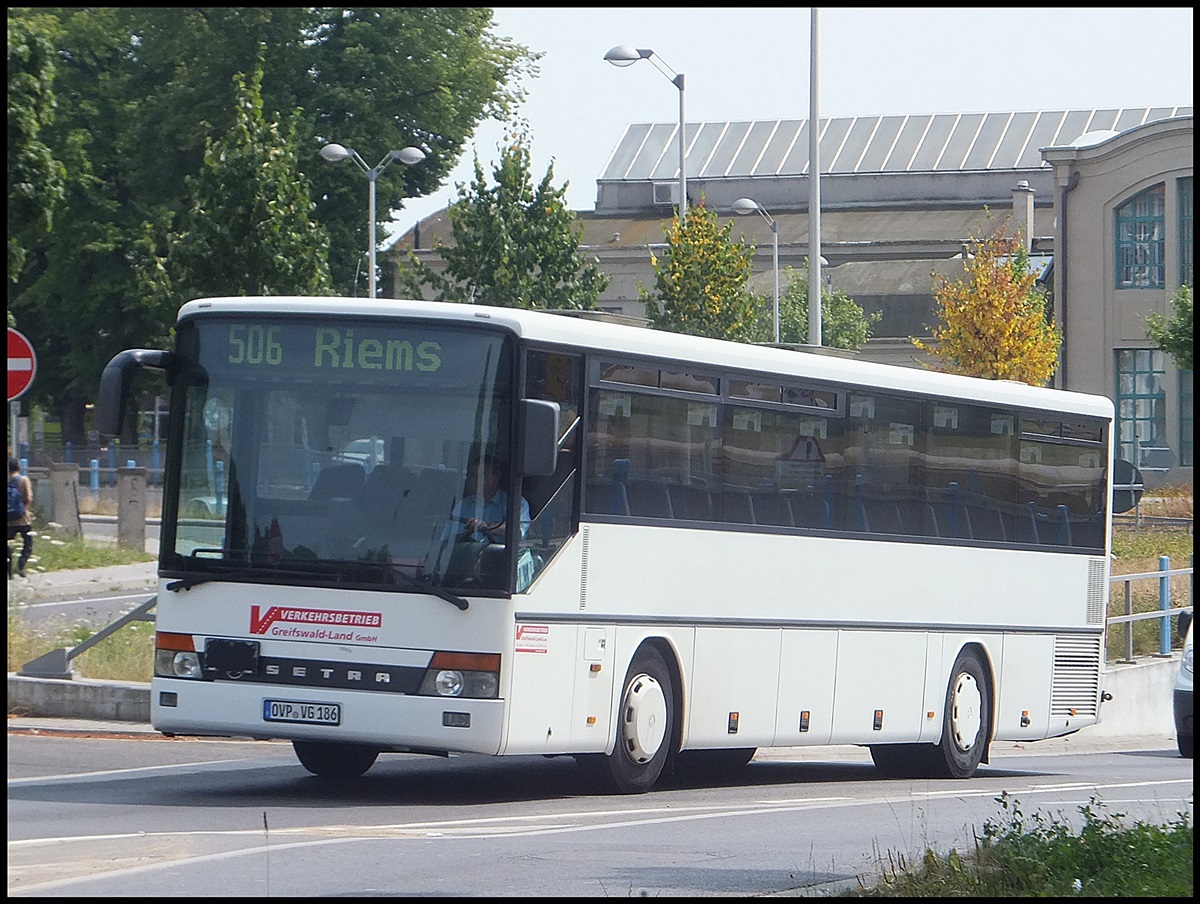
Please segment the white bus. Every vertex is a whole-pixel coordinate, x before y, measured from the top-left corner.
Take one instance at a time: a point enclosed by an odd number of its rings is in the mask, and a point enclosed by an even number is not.
[[[619,792],[643,792],[674,770],[737,767],[768,746],[863,744],[886,775],[970,777],[995,741],[1031,741],[1074,732],[1100,719],[1111,529],[1113,405],[1104,398],[867,363],[840,356],[711,340],[545,312],[383,299],[274,297],[194,300],[180,309],[173,351],[130,350],[113,357],[101,381],[101,429],[116,432],[138,368],[164,369],[171,387],[151,722],[165,734],[288,739],[310,773],[339,779],[363,774],[382,752],[572,755]],[[452,512],[475,487],[475,457],[489,454],[504,466],[508,524],[518,524],[522,497],[530,519],[505,542],[468,542]]]

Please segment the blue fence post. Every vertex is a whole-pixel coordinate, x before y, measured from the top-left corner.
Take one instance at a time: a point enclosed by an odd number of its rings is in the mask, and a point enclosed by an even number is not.
[[[136,468],[137,464],[136,460],[130,459],[126,461],[126,467],[130,469]]]
[[[65,462],[69,463],[73,461],[72,457],[73,447],[71,441],[66,441],[65,443],[64,456]]]
[[[223,492],[224,478],[224,462],[218,459],[215,463],[215,500],[218,513],[224,514]]]
[[[28,470],[28,458],[26,457],[21,458],[19,463],[20,469],[22,475],[26,475]]]
[[[25,460],[27,460],[29,455],[29,442],[22,442],[20,447],[21,451],[20,457]]]
[[[110,444],[107,448],[108,469],[109,469],[111,476],[111,483],[115,486],[117,481],[116,466],[115,451],[114,446]]]
[[[153,442],[152,453],[152,464],[151,481],[153,485],[157,485],[159,480],[160,458],[160,441],[156,438]]]
[[[99,459],[91,459],[90,464],[90,488],[94,497],[98,497],[99,485]]]
[[[1164,572],[1159,579],[1159,601],[1160,609],[1164,614],[1160,622],[1160,655],[1169,657],[1171,650],[1171,625],[1170,610],[1171,606],[1170,577],[1166,574],[1170,569],[1170,560],[1168,556],[1159,556],[1159,571]]]
[[[208,487],[212,488],[215,487],[214,462],[213,455],[213,445],[212,440],[206,440],[206,470]]]

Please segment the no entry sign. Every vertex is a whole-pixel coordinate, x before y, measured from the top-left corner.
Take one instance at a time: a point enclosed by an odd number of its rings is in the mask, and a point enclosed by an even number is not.
[[[32,345],[26,337],[15,329],[8,328],[7,348],[8,352],[8,401],[12,401],[20,397],[32,384],[36,371],[36,356]]]

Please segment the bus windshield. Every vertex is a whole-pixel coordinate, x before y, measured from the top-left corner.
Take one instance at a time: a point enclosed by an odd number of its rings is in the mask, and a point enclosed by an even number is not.
[[[180,322],[177,346],[178,367],[173,403],[183,414],[174,437],[162,538],[163,569],[190,582],[224,578],[403,590],[421,586],[504,591],[510,570],[503,548],[465,550],[462,526],[452,516],[460,500],[483,489],[468,485],[471,460],[481,454],[510,462],[513,370],[511,340],[497,330],[365,318],[200,318]]]

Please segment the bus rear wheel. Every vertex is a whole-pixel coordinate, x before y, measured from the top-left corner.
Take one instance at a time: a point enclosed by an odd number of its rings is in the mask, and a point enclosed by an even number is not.
[[[374,748],[357,745],[322,742],[293,740],[293,747],[297,757],[306,770],[320,778],[339,780],[353,779],[362,776],[376,761],[379,751]]]
[[[620,793],[640,793],[650,790],[659,778],[670,755],[674,736],[675,706],[671,673],[662,655],[652,647],[643,647],[635,656],[629,667],[623,687],[614,748],[610,755],[593,758],[580,758],[582,763],[595,767],[610,788]]]
[[[991,694],[984,667],[977,653],[971,650],[962,650],[952,669],[945,700],[941,741],[936,745],[916,744],[874,745],[869,748],[877,770],[888,776],[904,778],[970,778],[985,757],[991,729]]]

